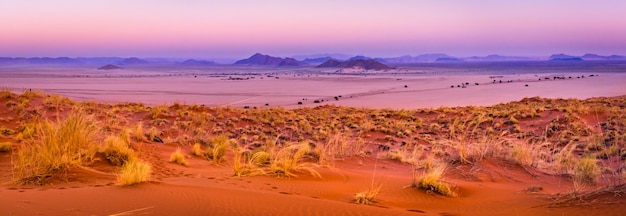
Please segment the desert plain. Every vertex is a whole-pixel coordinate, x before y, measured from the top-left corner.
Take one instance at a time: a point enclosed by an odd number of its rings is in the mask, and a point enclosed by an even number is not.
[[[0,142],[5,146],[0,153],[0,206],[3,215],[589,215],[626,215],[626,133],[626,64],[619,63],[464,63],[409,65],[386,71],[337,70],[306,67],[284,68],[241,66],[175,67],[145,66],[106,71],[81,66],[38,67],[0,67],[0,130]],[[51,148],[48,144],[71,142],[53,138],[65,130],[84,132],[89,136],[73,155],[55,155],[56,159],[70,161],[52,168],[41,160],[45,155],[31,153]],[[122,181],[125,170],[136,161],[150,167],[147,178],[129,182]],[[67,125],[79,125],[69,130]]]

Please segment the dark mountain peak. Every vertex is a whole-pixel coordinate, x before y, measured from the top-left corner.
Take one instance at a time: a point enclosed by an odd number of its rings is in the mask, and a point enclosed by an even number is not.
[[[367,70],[381,70],[392,69],[392,68],[375,60],[365,60],[363,59],[351,60],[343,62],[333,59],[329,59],[329,60],[317,66],[317,68],[361,68]]]
[[[318,68],[323,68],[336,67],[340,67],[340,66],[342,62],[339,61],[334,59],[328,59],[328,60],[321,64],[315,67]]]
[[[300,66],[301,64],[302,63],[293,58],[284,58],[279,64],[278,66]]]
[[[580,57],[563,54],[562,53],[560,54],[554,54],[549,57],[549,60],[552,61],[582,61],[584,60]]]
[[[582,58],[593,58],[604,57],[596,54],[589,53],[587,53],[583,55]]]
[[[368,57],[360,55],[358,55],[353,57],[352,57],[347,60],[347,61],[356,60],[372,60],[373,58]]]
[[[302,61],[303,62],[309,64],[319,64],[327,61],[333,58],[326,56],[326,57],[312,58],[307,58]]]
[[[260,53],[256,53],[250,57],[249,58],[240,60],[234,63],[234,64],[241,65],[256,65],[277,66],[298,66],[302,63],[292,58],[285,58],[285,59],[262,54]]]
[[[584,60],[626,60],[626,57],[617,55],[613,55],[607,56],[600,55],[589,53],[588,53],[580,57]]]
[[[141,64],[145,64],[149,63],[148,61],[135,57],[130,57],[132,58],[127,58],[122,60],[119,64],[124,65],[130,65]]]
[[[462,60],[471,61],[492,62],[514,61],[531,61],[535,59],[528,57],[511,56],[507,56],[495,54],[490,54],[492,55],[482,56],[475,56],[467,58],[465,58]]]
[[[197,66],[207,65],[211,65],[215,64],[215,62],[202,60],[189,59],[181,63],[182,65]]]
[[[438,58],[434,61],[437,62],[463,62],[463,60],[458,58],[450,57],[440,57],[442,58]]]
[[[98,68],[98,70],[108,70],[123,69],[123,68],[112,64],[108,64],[104,66]]]

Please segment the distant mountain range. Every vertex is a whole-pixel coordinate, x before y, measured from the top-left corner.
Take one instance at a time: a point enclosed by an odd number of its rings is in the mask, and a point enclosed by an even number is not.
[[[215,62],[211,61],[201,60],[189,59],[185,61],[179,64],[182,64],[180,65],[193,66],[201,66],[212,65],[216,64]]]
[[[299,62],[296,58],[287,57],[282,58],[257,53],[248,58],[236,61],[234,65],[247,65],[284,66],[295,66],[318,65],[326,62],[332,59],[338,61],[367,60],[374,60],[380,63],[395,65],[405,64],[428,63],[469,62],[495,62],[518,61],[556,61],[565,62],[588,61],[626,61],[626,56],[614,55],[610,55],[606,56],[594,54],[587,54],[580,56],[576,56],[564,54],[555,54],[548,57],[528,57],[496,55],[463,57],[456,57],[441,53],[437,53],[425,54],[413,56],[409,55],[387,58],[379,58],[360,55],[351,57],[341,54],[322,54],[298,57],[308,57]],[[129,58],[113,57],[80,57],[76,58],[64,57],[35,57],[31,58],[15,57],[0,57],[0,65],[87,65],[100,66],[110,64],[118,65],[126,67],[131,66],[154,65],[169,65],[204,66],[214,65],[218,63],[206,60],[190,59],[146,58],[141,58],[133,57]],[[229,64],[229,62],[221,59],[218,64]],[[335,58],[338,56],[342,58]]]
[[[331,59],[315,67],[318,68],[353,68],[369,70],[381,70],[394,69],[390,67],[375,60],[369,59],[360,59],[356,58],[358,59],[350,60],[343,62],[337,60]]]
[[[111,70],[124,69],[120,67],[112,64],[108,64],[104,66],[98,68],[98,70]]]
[[[331,58],[333,59],[340,60],[346,60],[351,57],[351,55],[336,53],[328,53],[326,54],[321,54],[303,55],[299,55],[289,56],[292,57],[292,58],[300,60],[304,62],[307,59],[313,59],[328,58],[327,60]]]
[[[299,66],[304,64],[300,62],[293,58],[283,58],[266,55],[259,53],[257,53],[248,58],[240,60],[234,63],[236,65],[251,65],[274,66]]]
[[[615,55],[605,56],[594,54],[589,54],[589,53],[582,56],[575,56],[563,54],[555,54],[550,56],[549,59],[551,61],[621,61],[626,60],[626,57],[624,56]]]
[[[553,54],[555,55],[551,55],[549,58],[550,61],[582,61],[584,60],[580,57],[572,56],[564,54]]]
[[[307,58],[302,61],[303,63],[310,64],[319,64],[327,61],[334,58],[328,57],[311,58]]]
[[[541,59],[529,57],[512,56],[492,55],[482,57],[478,56],[468,57],[470,58],[464,58],[465,61],[479,61],[490,62],[509,61],[534,61],[541,60]]]
[[[615,55],[605,56],[598,55],[594,54],[589,54],[589,53],[582,56],[581,57],[582,59],[587,60],[626,60],[626,57],[624,56]]]

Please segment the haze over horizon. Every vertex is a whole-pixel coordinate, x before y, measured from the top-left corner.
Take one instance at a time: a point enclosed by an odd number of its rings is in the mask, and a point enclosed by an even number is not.
[[[162,0],[124,1],[120,0],[98,1],[61,0],[57,1],[33,0],[14,1],[0,0],[0,19],[4,21],[0,38],[0,56],[29,57],[51,56],[92,57],[100,56],[198,58],[245,58],[258,52],[275,56],[288,56],[327,53],[361,54],[378,57],[390,57],[428,53],[445,53],[457,56],[473,56],[494,54],[524,56],[546,56],[556,53],[582,55],[586,53],[626,55],[626,5],[626,1],[608,0],[598,2],[571,0],[504,2],[493,0],[464,1],[460,0],[434,1],[397,0],[393,1],[355,0],[306,2],[283,0],[254,1],[250,0],[238,0],[216,3],[197,0],[166,1]]]

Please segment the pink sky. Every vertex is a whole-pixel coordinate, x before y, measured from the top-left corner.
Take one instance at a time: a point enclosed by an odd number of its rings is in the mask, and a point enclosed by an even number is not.
[[[341,0],[337,1],[253,0],[217,1],[185,0],[137,0],[131,1],[113,0],[101,1],[67,0],[28,0],[12,1],[0,0],[0,56],[129,56],[152,57],[215,57],[240,58],[259,52],[281,56],[322,53],[362,54],[382,57],[439,52],[462,56],[496,54],[546,56],[554,53],[583,54],[588,52],[602,54],[626,54],[626,1],[616,0],[591,1],[569,0],[507,2],[492,0],[453,0],[441,1],[419,0]]]

